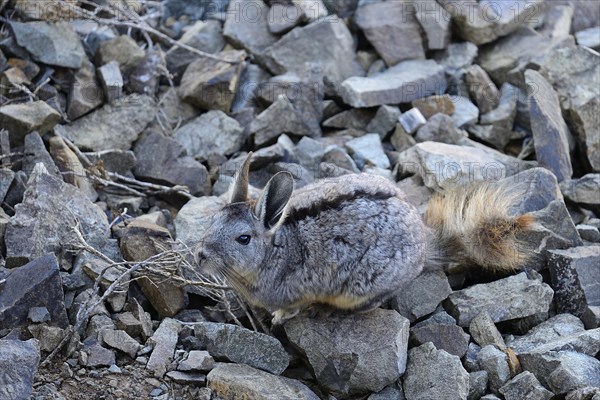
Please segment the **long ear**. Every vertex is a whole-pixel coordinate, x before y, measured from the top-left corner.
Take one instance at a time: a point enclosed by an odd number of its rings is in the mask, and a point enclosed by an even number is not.
[[[294,187],[294,180],[292,175],[288,172],[283,171],[274,175],[268,182],[255,206],[255,214],[267,229],[272,229],[284,221],[286,211],[286,207],[291,197]]]
[[[249,152],[246,158],[240,168],[237,172],[234,178],[234,182],[230,189],[229,202],[232,203],[243,202],[247,201],[248,193],[249,169],[251,160],[253,153]]]

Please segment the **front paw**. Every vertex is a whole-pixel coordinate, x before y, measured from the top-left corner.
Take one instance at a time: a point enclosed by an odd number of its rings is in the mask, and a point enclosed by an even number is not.
[[[279,309],[272,313],[273,317],[272,322],[273,325],[281,325],[298,314],[300,310],[298,309]]]

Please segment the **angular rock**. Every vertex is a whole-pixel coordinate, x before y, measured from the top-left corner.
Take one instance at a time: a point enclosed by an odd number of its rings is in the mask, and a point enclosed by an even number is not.
[[[25,22],[9,22],[15,36],[16,42],[27,50],[36,61],[55,66],[76,69],[80,68],[86,57],[84,49],[79,38],[67,22],[62,22],[50,23],[41,21]]]
[[[550,37],[565,37],[569,35],[571,31],[571,27],[574,11],[574,6],[570,4],[551,3],[545,5],[546,10],[545,11],[543,27],[540,31],[544,34]]]
[[[452,116],[455,121],[457,127],[462,128],[466,126],[474,124],[478,121],[479,115],[479,110],[467,97],[457,96],[453,99],[455,110]]]
[[[405,369],[409,322],[394,311],[377,309],[368,313],[343,316],[335,316],[325,319],[311,319],[304,317],[297,317],[287,322],[284,326],[287,336],[295,347],[299,348],[306,357],[320,385],[337,396],[346,396],[379,391],[399,378]]]
[[[206,21],[197,21],[187,29],[177,43],[186,45],[201,51],[212,54],[218,53],[222,50],[226,43],[222,33],[221,23],[216,20],[208,20]],[[167,69],[172,73],[180,77],[187,66],[198,58],[199,56],[182,47],[172,46],[165,54],[167,65]]]
[[[438,399],[442,398],[463,399],[467,399],[469,388],[469,375],[462,366],[458,357],[450,354],[442,350],[436,350],[432,343],[427,343],[419,347],[410,350],[409,355],[407,369],[403,379],[403,387],[407,399],[422,400]]]
[[[263,0],[253,0],[249,3],[242,0],[230,0],[229,7],[223,30],[223,35],[231,44],[237,48],[243,48],[249,53],[254,55],[260,63],[264,50],[277,41],[278,37],[271,33],[268,27],[269,8]]]
[[[388,106],[383,104],[377,111],[374,118],[370,121],[366,128],[367,132],[378,133],[382,140],[386,137],[388,133],[392,131],[395,127],[401,114],[400,110],[396,107]]]
[[[274,374],[280,374],[288,367],[289,357],[278,340],[270,336],[233,325],[229,324],[206,322],[201,322],[194,325],[194,334],[200,342],[201,347],[206,349],[213,357],[233,362],[246,364],[252,367],[261,369]]]
[[[467,138],[468,136],[466,132],[456,128],[454,120],[450,116],[440,113],[431,117],[426,124],[419,128],[415,136],[415,141],[420,142],[431,141],[452,144],[459,143],[461,139]]]
[[[186,360],[180,362],[177,369],[181,371],[209,371],[213,369],[215,365],[215,362],[212,356],[206,351],[191,350],[193,351],[190,351]]]
[[[557,95],[550,84],[537,71],[529,70],[525,72],[525,80],[530,87],[535,88],[530,98],[530,116],[536,152],[536,157],[541,166],[548,168],[556,175],[559,182],[570,178],[573,173],[569,151],[569,133],[568,128],[562,117]]]
[[[43,101],[31,101],[33,102],[11,104],[0,106],[0,124],[8,129],[10,136],[10,141],[15,145],[23,144],[24,136],[31,132],[37,131],[43,134],[52,129],[57,123],[61,121],[61,115],[53,108],[48,105]]]
[[[37,163],[43,163],[48,172],[58,178],[62,179],[61,174],[51,156],[48,152],[42,139],[38,132],[33,132],[24,137],[24,152],[26,155],[23,160],[23,170],[30,175]]]
[[[375,2],[360,6],[355,13],[355,22],[378,53],[388,66],[392,66],[401,61],[426,58],[421,36],[420,27],[414,12],[410,7],[410,3],[403,1],[393,1],[391,2]]]
[[[481,113],[484,114],[494,109],[498,106],[500,97],[500,92],[488,75],[480,66],[475,64],[466,69],[465,79],[471,98],[473,98]]]
[[[398,152],[402,152],[409,149],[417,143],[412,136],[407,133],[404,129],[401,124],[397,124],[395,130],[390,139],[390,143],[393,145],[394,149]]]
[[[187,187],[191,194],[205,194],[210,191],[208,173],[205,167],[193,158],[186,155],[185,149],[176,141],[166,137],[155,131],[148,131],[141,136],[133,149],[137,160],[134,173],[137,177],[157,182],[162,184],[167,183],[173,185],[183,185]]]
[[[440,323],[433,322],[422,326],[416,326],[410,330],[410,339],[417,347],[430,341],[439,350],[443,350],[450,354],[455,355],[461,358],[466,354],[469,342],[469,335],[464,332],[462,328],[454,324]]]
[[[365,77],[354,76],[343,81],[339,89],[344,102],[353,107],[359,108],[377,106],[385,104],[394,104],[405,103],[434,94],[443,94],[446,88],[446,81],[442,66],[431,60],[412,60],[399,63],[380,73]]]
[[[282,399],[317,400],[320,398],[307,387],[298,381],[271,374],[242,364],[231,364],[221,363],[207,375],[207,386],[211,389],[213,393],[223,398],[229,398],[233,399],[242,398],[246,398],[259,400]]]
[[[94,182],[88,178],[86,170],[79,158],[71,148],[69,148],[61,136],[55,136],[50,138],[49,142],[50,146],[49,150],[52,157],[55,161],[60,171],[64,174],[64,179],[61,175],[58,178],[80,189],[83,194],[91,201],[96,201],[98,195],[94,187]]]
[[[439,3],[434,0],[423,0],[412,4],[416,5],[416,18],[424,31],[427,38],[427,48],[430,50],[441,50],[446,49],[450,40],[451,32],[450,18],[444,17],[444,11]]]
[[[600,49],[600,26],[590,28],[579,31],[575,33],[576,40],[578,45],[587,47],[593,49],[597,51]]]
[[[487,388],[488,382],[488,375],[487,371],[477,371],[469,373],[469,389],[468,400],[479,400],[485,393]]]
[[[490,389],[495,392],[501,387],[512,377],[507,354],[493,345],[487,345],[481,349],[478,355],[478,360],[481,367],[484,370],[488,373],[489,385]]]
[[[105,348],[95,343],[86,345],[80,350],[79,363],[84,366],[93,368],[100,367],[108,367],[116,363],[115,355],[114,351]]]
[[[385,388],[381,391],[376,393],[371,394],[366,400],[406,400],[400,383],[392,385]]]
[[[555,300],[558,312],[568,312],[581,317],[587,306],[600,306],[600,246],[582,246],[564,250],[550,250],[548,261],[552,283],[555,293]]]
[[[69,91],[67,106],[67,115],[70,120],[74,120],[86,114],[96,108],[103,104],[104,96],[103,91],[97,79],[94,66],[87,58],[83,60],[81,67],[75,73],[73,77],[73,81]]]
[[[272,3],[270,7],[267,22],[269,31],[274,34],[284,34],[300,23],[302,17],[302,14],[298,7],[293,4]]]
[[[49,353],[56,349],[59,345],[63,339],[65,335],[65,330],[60,328],[56,327],[49,326],[45,324],[36,324],[28,326],[28,330],[32,336],[39,341],[39,346],[40,350]]]
[[[484,347],[488,345],[494,345],[501,349],[507,348],[502,336],[496,327],[493,321],[488,313],[484,311],[471,320],[469,327],[469,331],[475,341],[479,346]]]
[[[220,197],[210,196],[205,196],[192,199],[184,205],[178,213],[174,221],[174,225],[177,239],[181,241],[189,247],[195,246],[208,228],[212,222],[212,219],[216,212],[226,205],[226,201]]]
[[[127,176],[132,176],[131,170],[135,167],[136,161],[134,153],[128,150],[104,150],[99,152],[85,153],[92,163],[102,162],[103,167],[108,171]]]
[[[110,347],[118,350],[126,354],[133,359],[135,358],[137,353],[140,349],[141,345],[124,331],[120,330],[105,330],[101,331],[100,338],[101,342]]]
[[[415,100],[412,102],[412,106],[418,109],[427,120],[436,114],[440,113],[448,115],[453,115],[455,111],[455,108],[453,100],[448,94],[444,94],[439,96],[432,96]]]
[[[448,280],[443,272],[439,271],[438,272],[424,273],[420,274],[406,289],[392,298],[392,307],[402,315],[409,319],[412,322],[428,314],[432,313],[443,300],[452,292]]]
[[[40,359],[40,351],[37,339],[31,339],[27,341],[11,340],[0,340],[0,397],[7,400],[18,400],[30,398],[33,386],[35,376],[37,372]]]
[[[72,240],[72,227],[78,224],[81,232],[86,242],[97,249],[102,249],[107,242],[109,231],[107,217],[99,207],[88,200],[83,193],[73,186],[63,182],[48,173],[42,164],[37,164],[29,179],[23,202],[15,208],[15,215],[8,224],[5,237],[7,252],[6,259],[7,265],[15,267],[42,256],[48,253],[54,253],[60,258],[62,267],[68,270],[71,266],[73,255],[66,252],[66,247]]]
[[[440,64],[450,71],[456,71],[467,67],[472,64],[478,53],[478,49],[476,45],[470,42],[463,42],[459,43],[451,43],[447,46],[442,54],[436,58]]]
[[[144,58],[145,54],[144,50],[128,35],[122,35],[113,39],[101,42],[95,56],[99,65],[104,65],[112,61],[116,61],[118,64],[121,72],[125,73],[137,65]]]
[[[600,174],[588,174],[578,179],[566,180],[560,183],[560,189],[566,199],[579,204],[589,207],[600,207],[600,195],[597,190],[600,186]]]
[[[156,107],[152,98],[144,95],[133,94],[120,98],[113,104],[104,106],[100,109],[81,118],[68,125],[60,125],[55,128],[58,132],[71,141],[82,150],[88,150],[97,151],[113,149],[129,150],[133,142],[137,140],[140,134],[155,117]]]
[[[152,371],[156,377],[162,377],[167,371],[169,366],[173,359],[178,339],[178,335],[181,328],[181,323],[176,320],[170,318],[166,318],[161,323],[159,327],[149,341],[154,347],[147,364],[146,368]]]
[[[554,394],[543,387],[534,375],[528,371],[524,371],[516,376],[501,387],[499,388],[499,392],[504,396],[506,400],[519,400],[523,399],[540,400],[549,400]]]
[[[378,134],[368,134],[351,140],[346,143],[349,153],[353,158],[360,170],[366,166],[374,166],[382,168],[389,169],[390,165],[389,159],[385,153],[381,144],[381,140]]]
[[[407,134],[413,134],[421,127],[427,123],[426,119],[419,109],[415,107],[402,114],[398,119],[401,126]]]
[[[98,68],[98,75],[103,87],[106,98],[109,103],[113,104],[118,99],[122,97],[123,83],[123,78],[119,69],[119,65],[117,61],[113,60]]]
[[[498,107],[482,115],[480,121],[482,129],[468,129],[474,136],[492,145],[498,149],[503,149],[513,137],[513,127],[517,112],[517,101],[519,94],[518,89],[509,83],[502,84],[500,99]]]
[[[38,323],[50,321],[51,317],[49,312],[47,308],[45,307],[33,307],[29,309],[28,318],[31,322],[36,323]]]
[[[170,371],[165,375],[177,383],[198,386],[206,386],[206,376],[203,374],[190,372]]]
[[[578,224],[576,228],[580,236],[583,240],[595,243],[600,243],[600,230],[594,226],[589,225],[585,224]]]
[[[264,54],[266,66],[273,74],[277,75],[289,72],[296,72],[300,77],[307,69],[307,63],[314,63],[317,59],[323,76],[327,77],[333,82],[338,83],[351,76],[364,76],[364,71],[357,61],[352,36],[344,23],[332,23],[326,20],[318,20],[306,26],[295,28],[265,50]],[[315,42],[316,37],[320,39]],[[340,63],[340,59],[345,61]]]
[[[130,336],[134,338],[141,336],[143,331],[141,322],[132,314],[134,313],[127,311],[129,312],[120,313],[116,315],[115,319],[116,327],[121,330],[126,332]]]
[[[203,109],[212,110],[220,110],[224,112],[229,112],[237,91],[243,64],[242,62],[246,57],[245,51],[224,51],[217,54],[218,57],[227,61],[222,61],[204,57],[199,58],[188,65],[181,79],[179,90],[180,97],[186,102]]]
[[[485,284],[478,284],[450,294],[447,301],[447,311],[456,318],[460,326],[468,326],[474,318],[483,311],[487,311],[494,322],[498,322],[525,317],[548,311],[549,306],[553,296],[553,292],[549,285],[542,282],[541,277],[530,280],[525,272]]]
[[[467,371],[471,372],[480,371],[481,367],[477,358],[480,351],[482,348],[475,343],[471,342],[468,347],[467,352],[464,359],[464,365]]]
[[[187,154],[201,161],[208,160],[211,155],[230,155],[240,150],[245,140],[242,127],[238,122],[221,111],[214,110],[203,114],[179,128],[174,134],[177,141],[187,150]]]
[[[349,109],[341,112],[325,120],[322,125],[325,127],[332,128],[346,129],[353,128],[358,130],[367,131],[367,127],[369,123],[375,116],[373,109]],[[368,131],[372,133],[377,131]]]

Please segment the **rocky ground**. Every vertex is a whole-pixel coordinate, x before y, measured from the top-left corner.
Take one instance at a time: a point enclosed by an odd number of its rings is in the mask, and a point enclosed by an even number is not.
[[[600,36],[600,8],[595,0],[477,0],[274,0],[52,1],[0,0],[0,251],[0,399],[7,399],[397,399],[539,399],[600,400]],[[448,264],[443,271],[424,273],[383,308],[364,314],[310,318],[300,315],[280,327],[271,327],[268,314],[248,307],[218,278],[197,275],[189,249],[197,242],[221,205],[236,168],[251,149],[255,154],[251,167],[252,195],[277,171],[291,171],[298,188],[320,178],[360,172],[382,175],[397,183],[422,212],[433,192],[473,180],[504,181],[524,194],[512,212],[535,216],[534,228],[523,238],[533,255],[527,264],[510,275],[485,274],[473,266]]]

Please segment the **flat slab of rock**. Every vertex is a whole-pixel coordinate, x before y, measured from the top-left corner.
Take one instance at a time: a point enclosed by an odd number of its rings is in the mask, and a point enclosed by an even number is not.
[[[587,174],[578,179],[566,180],[560,183],[560,189],[566,199],[579,204],[590,207],[600,207],[600,193],[597,191],[600,186],[600,174]]]
[[[499,388],[499,392],[504,396],[506,400],[519,400],[523,399],[540,400],[548,400],[553,397],[554,394],[543,387],[534,375],[528,371],[524,371],[513,378],[504,385]]]
[[[41,21],[23,22],[10,22],[10,25],[15,35],[16,42],[30,53],[34,59],[43,63],[55,66],[76,69],[80,68],[86,57],[83,46],[78,36],[67,22],[62,22],[50,23]]]
[[[92,110],[102,105],[104,97],[103,90],[96,78],[95,66],[86,58],[79,69],[75,73],[73,77],[73,81],[69,92],[67,106],[67,115],[70,120],[74,120],[86,114]]]
[[[23,202],[15,207],[16,214],[11,219],[6,229],[5,240],[7,252],[6,257],[7,266],[19,266],[51,252],[62,258],[60,264],[65,268],[71,265],[73,256],[65,252],[65,246],[71,242],[76,218],[82,234],[89,245],[101,250],[106,243],[110,234],[106,214],[96,205],[86,198],[85,194],[74,186],[66,183],[49,174],[42,163],[38,163],[31,175],[24,195]]]
[[[352,139],[345,144],[358,167],[360,170],[366,166],[375,166],[380,168],[389,169],[390,167],[390,162],[382,147],[381,140],[379,134],[374,133],[364,135],[358,138]]]
[[[291,342],[305,354],[319,384],[338,396],[345,396],[377,392],[398,379],[405,370],[409,329],[409,321],[392,310],[377,309],[368,313],[317,319],[298,317],[287,322],[284,326],[287,335]]]
[[[447,278],[443,272],[433,272],[431,273],[422,273],[407,286],[403,291],[392,298],[392,307],[402,315],[409,319],[412,322],[429,314],[435,311],[437,307],[452,291]]]
[[[168,367],[172,361],[174,356],[175,350],[178,340],[178,335],[181,328],[181,323],[178,321],[170,318],[166,318],[161,323],[159,327],[154,333],[154,334],[149,340],[154,346],[154,348],[146,366],[146,368],[152,371],[156,377],[162,377],[166,372]]]
[[[525,317],[548,311],[553,295],[552,289],[540,279],[529,279],[524,272],[519,274],[485,284],[478,284],[450,294],[447,301],[448,312],[456,318],[459,325],[465,327],[469,325],[473,319],[483,311],[487,311],[494,322],[498,322]]]
[[[275,375],[241,364],[226,364],[224,363],[219,365],[208,374],[207,379],[207,386],[215,393],[221,397],[227,399],[253,399],[260,400],[283,399],[312,400],[317,400],[320,398],[307,387],[298,381]]]
[[[43,134],[52,129],[62,118],[58,111],[48,105],[43,101],[34,101],[25,103],[9,104],[0,107],[0,124],[8,130],[10,135],[10,141],[15,145],[21,144],[28,133],[37,131]]]
[[[384,71],[367,77],[354,76],[343,81],[339,89],[344,102],[356,108],[370,107],[388,104],[410,103],[414,100],[436,94],[442,95],[446,88],[446,80],[443,67],[432,60],[412,60],[398,63]]]
[[[322,75],[327,77],[334,82],[340,82],[349,77],[364,75],[364,71],[356,59],[353,40],[349,30],[344,23],[338,23],[325,20],[319,20],[302,27],[295,28],[265,50],[264,54],[266,67],[274,74],[279,75],[288,72],[294,72],[301,76],[307,71],[307,63],[312,63],[318,60]],[[315,38],[320,38],[316,42]]]
[[[202,322],[194,325],[194,334],[204,348],[214,357],[218,359],[224,359],[233,362],[246,364],[252,367],[261,369],[277,375],[282,373],[287,367],[289,363],[289,357],[278,340],[273,337],[230,324]]]
[[[465,333],[463,329],[455,324],[440,323],[436,322],[426,323],[426,324],[413,327],[410,332],[410,341],[418,346],[430,342],[439,350],[443,350],[450,354],[455,355],[462,358],[466,354],[469,342],[469,335]]]
[[[540,165],[552,171],[560,182],[571,177],[573,173],[570,157],[569,144],[570,133],[562,115],[559,103],[558,96],[548,81],[536,71],[529,70],[524,73],[527,85],[535,89],[530,97],[530,117],[536,155],[538,161]]]
[[[432,343],[427,343],[413,349],[409,352],[407,369],[403,379],[403,388],[407,399],[424,400],[447,398],[466,400],[469,392],[469,375],[462,365],[458,356],[451,355],[442,350],[437,350]]]
[[[23,342],[16,340],[0,340],[0,398],[8,400],[15,400],[28,399],[31,394],[35,375],[36,375],[40,359],[40,351],[37,339],[31,339]]]
[[[154,119],[156,108],[154,101],[149,96],[132,94],[115,101],[112,105],[107,104],[100,109],[89,114],[67,125],[61,125],[55,128],[64,136],[69,139],[82,150],[100,151],[114,149],[129,150],[133,143],[148,124]]]

